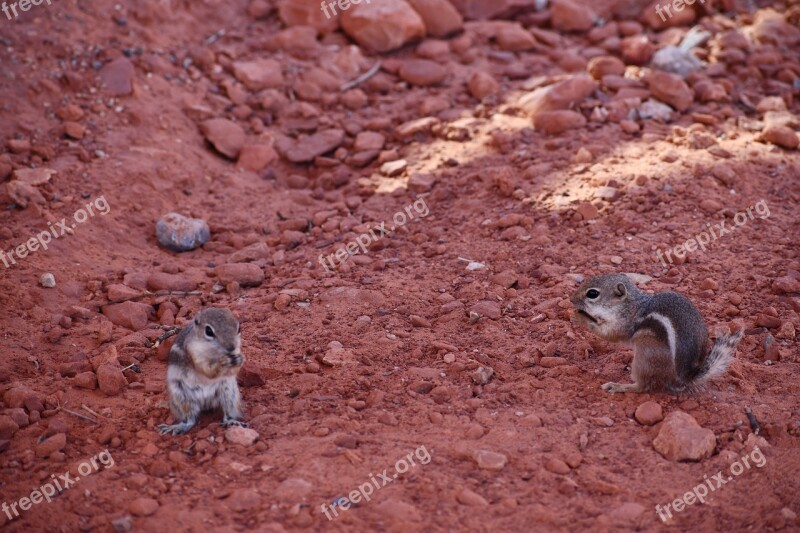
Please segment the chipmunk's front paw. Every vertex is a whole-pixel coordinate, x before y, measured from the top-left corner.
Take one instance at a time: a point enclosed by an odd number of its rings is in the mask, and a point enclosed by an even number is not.
[[[247,423],[241,420],[231,418],[229,419],[224,419],[220,427],[227,428],[234,426],[246,428],[249,427]]]
[[[601,388],[603,390],[610,393],[619,393],[634,392],[638,391],[638,386],[635,384],[624,384],[612,382],[609,382],[602,385]]]
[[[160,424],[158,427],[159,433],[162,435],[166,435],[170,434],[174,436],[182,435],[186,433],[193,427],[193,423],[180,423],[171,425],[167,424]]]

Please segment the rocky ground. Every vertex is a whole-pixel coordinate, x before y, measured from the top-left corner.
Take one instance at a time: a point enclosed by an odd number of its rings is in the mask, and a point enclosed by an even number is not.
[[[376,0],[340,4],[328,18],[317,1],[83,2],[59,0],[0,15],[0,251],[0,346],[0,501],[0,526],[9,531],[336,531],[800,530],[800,357],[795,338],[800,322],[800,161],[799,157],[800,11],[796,4],[727,0],[676,7],[662,21],[655,4],[630,0]],[[606,381],[627,381],[631,351],[603,341],[571,321],[570,294],[584,276],[612,272],[630,272],[645,291],[678,290],[693,299],[713,332],[745,328],[735,361],[726,375],[698,394],[609,394],[599,388]],[[250,431],[221,429],[219,413],[208,413],[187,436],[161,437],[155,427],[169,419],[164,381],[171,334],[205,306],[226,306],[240,319],[247,362],[239,377]],[[673,502],[720,472],[732,479],[683,511]],[[171,213],[195,219],[195,242],[170,243]],[[687,244],[723,222],[732,230],[699,248]],[[369,502],[353,491],[374,481]],[[655,509],[674,508],[666,525]]]

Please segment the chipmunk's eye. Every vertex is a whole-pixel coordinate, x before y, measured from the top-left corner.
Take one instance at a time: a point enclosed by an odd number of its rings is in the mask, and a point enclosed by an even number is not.
[[[593,300],[598,298],[600,294],[598,290],[596,289],[589,289],[586,293],[587,298],[588,298]]]
[[[205,330],[205,334],[207,338],[215,338],[215,333],[213,329],[210,325],[206,325]]]

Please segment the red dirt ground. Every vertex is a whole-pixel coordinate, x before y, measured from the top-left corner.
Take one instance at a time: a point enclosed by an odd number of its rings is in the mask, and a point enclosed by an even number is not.
[[[9,531],[113,531],[112,521],[131,515],[134,531],[475,531],[671,530],[691,531],[800,530],[800,357],[793,331],[799,327],[800,160],[795,152],[760,142],[743,119],[759,117],[742,103],[780,94],[797,114],[797,89],[781,93],[770,80],[722,72],[735,89],[730,102],[696,103],[669,125],[643,120],[640,133],[625,133],[617,122],[593,123],[557,136],[539,134],[512,104],[525,90],[526,79],[505,75],[512,66],[531,77],[563,74],[560,52],[578,57],[589,44],[584,34],[564,34],[563,51],[503,53],[479,34],[486,23],[466,23],[473,46],[437,60],[451,64],[451,76],[440,87],[410,87],[397,81],[391,62],[415,56],[416,45],[357,62],[362,72],[382,56],[385,70],[361,86],[370,104],[354,111],[340,104],[337,91],[314,104],[320,113],[274,115],[262,109],[240,122],[251,139],[331,125],[380,131],[411,169],[397,178],[382,178],[377,161],[362,169],[333,160],[332,167],[277,162],[260,173],[241,170],[205,144],[190,106],[204,105],[212,115],[231,118],[233,105],[220,85],[234,78],[227,67],[235,57],[271,56],[282,63],[290,82],[311,66],[333,61],[333,53],[303,59],[283,50],[265,52],[264,39],[282,27],[275,14],[254,22],[244,2],[135,2],[129,7],[103,1],[43,4],[12,23],[0,17],[2,115],[0,140],[30,139],[32,149],[10,150],[1,160],[15,169],[42,165],[58,171],[40,190],[45,201],[20,210],[2,186],[0,249],[9,250],[102,194],[111,209],[0,273],[1,397],[19,385],[27,388],[30,424],[17,430],[0,452],[0,500],[9,504],[106,449],[115,462],[11,521],[0,512],[0,526]],[[628,379],[629,348],[607,343],[571,323],[569,297],[579,276],[622,271],[650,276],[646,291],[677,290],[693,299],[711,328],[738,323],[747,330],[730,373],[697,394],[608,395],[599,385]],[[209,414],[185,437],[161,437],[154,427],[167,420],[164,349],[152,346],[174,317],[179,326],[204,305],[227,306],[241,320],[247,365],[241,379],[246,418],[260,436],[251,448],[226,442],[217,414]],[[667,461],[652,446],[661,425],[642,426],[632,414],[647,399],[690,414],[718,439],[714,456],[693,464]],[[144,294],[144,280],[155,271],[178,274],[197,283],[198,295],[143,296],[136,301],[154,305],[149,325],[138,333],[108,322],[101,313],[114,283]],[[690,506],[665,527],[654,512],[751,450],[747,406],[760,423],[765,466],[746,471],[702,505]],[[330,274],[316,260],[361,234],[366,223],[386,220],[423,196],[430,214],[412,221]],[[655,249],[672,247],[761,200],[769,205],[769,218],[755,218],[680,264],[663,269]],[[206,219],[213,237],[203,248],[177,255],[158,246],[154,221],[170,210]],[[78,387],[67,367],[92,369],[89,361],[115,345],[122,367],[136,363],[142,372],[124,371],[129,384],[117,397]],[[330,522],[320,510],[423,445],[431,457]],[[221,286],[213,269],[249,244],[266,243],[265,281],[257,287]],[[97,88],[96,67],[132,50],[134,93],[114,98]],[[430,97],[444,98],[438,130],[403,139],[396,132],[401,123],[424,116]],[[502,82],[498,97],[480,103],[464,89],[469,71],[484,69]],[[86,135],[80,141],[64,138],[62,122],[54,113],[69,103],[81,107]],[[436,184],[422,196],[405,186],[410,171],[433,174]],[[474,457],[480,449],[505,455],[507,462],[500,470],[481,468]],[[62,450],[40,454],[40,436],[67,434]],[[332,340],[345,346],[336,367],[320,363]],[[203,48],[221,68],[184,67],[186,57],[203,57]],[[58,285],[50,290],[37,284],[43,272],[53,272]],[[495,374],[480,386],[476,372],[490,366]],[[783,51],[798,75],[798,49]],[[778,348],[765,361],[765,340],[769,334]],[[487,268],[469,271],[461,258],[482,262]],[[58,405],[97,420],[96,424],[58,409]],[[726,20],[745,28],[752,14]],[[226,35],[206,46],[202,41],[222,29]],[[346,43],[337,34],[325,46]],[[291,230],[306,230],[298,243]],[[581,147],[590,159],[575,159]],[[469,318],[477,303],[481,318]]]

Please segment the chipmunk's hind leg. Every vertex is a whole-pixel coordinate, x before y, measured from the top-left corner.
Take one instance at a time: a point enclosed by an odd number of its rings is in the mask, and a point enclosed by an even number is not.
[[[640,387],[640,392],[672,390],[682,384],[676,382],[675,360],[668,342],[658,333],[644,329],[637,332],[632,339],[634,351],[634,357],[631,370],[632,378]]]
[[[186,433],[194,427],[200,414],[200,405],[196,399],[192,398],[184,384],[178,380],[174,382],[168,382],[168,386],[171,412],[177,422],[174,424],[160,424],[157,428],[162,435],[169,434],[176,436]]]
[[[239,389],[234,376],[221,382],[216,392],[216,396],[219,406],[223,411],[223,418],[222,427],[238,426],[247,427],[247,424],[241,420],[242,417],[240,409],[240,405],[241,399]]]

